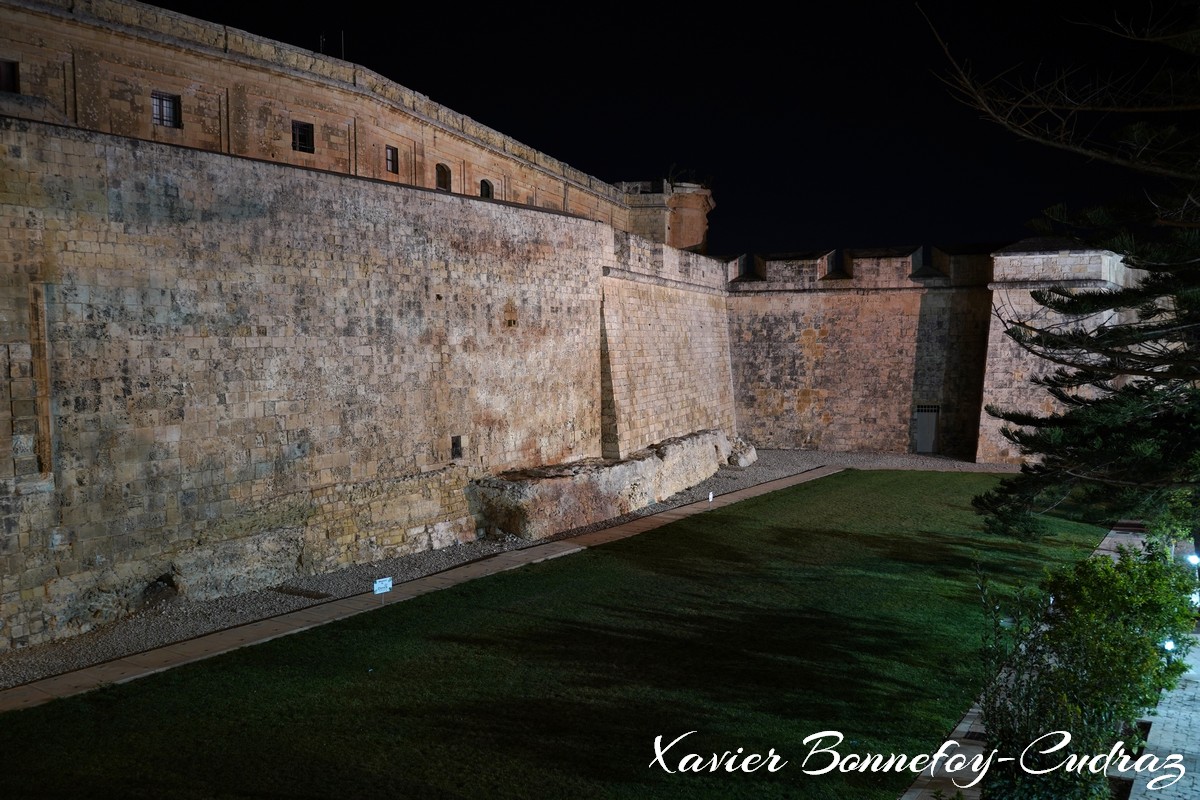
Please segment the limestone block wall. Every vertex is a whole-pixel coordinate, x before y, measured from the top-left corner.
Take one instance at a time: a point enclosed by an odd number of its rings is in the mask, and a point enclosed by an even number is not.
[[[984,257],[937,254],[928,265],[914,262],[913,252],[854,254],[850,268],[831,271],[832,253],[817,253],[762,262],[753,275],[732,283],[728,314],[739,433],[759,447],[910,452],[917,450],[917,411],[936,413],[935,451],[966,457],[972,456],[982,380],[980,361],[986,346],[988,298]]]
[[[730,350],[724,293],[671,283],[632,279],[627,275],[619,279],[611,274],[602,279],[603,303],[603,326],[600,349],[603,413],[603,454],[618,459],[662,440],[705,429],[719,429],[731,437],[737,435],[730,371]],[[720,262],[714,262],[713,269],[724,269]]]
[[[294,574],[436,546],[475,534],[462,489],[473,474],[600,456],[600,364],[596,344],[601,327],[601,265],[612,253],[612,229],[601,223],[467,198],[30,122],[0,119],[0,256],[6,279],[0,298],[6,320],[7,389],[13,410],[0,426],[10,431],[12,472],[44,441],[52,463],[38,465],[36,474],[2,476],[6,535],[0,543],[0,648],[76,632],[136,605],[142,586],[165,573],[198,596],[265,585]],[[29,323],[44,305],[45,345]],[[36,427],[38,396],[45,396],[48,428]],[[50,381],[47,393],[25,376],[40,372]]]
[[[45,353],[44,299],[39,284],[30,281],[27,269],[32,267],[27,250],[0,248],[0,263],[6,266],[0,274],[0,604],[11,609],[11,620],[0,614],[0,643],[9,637],[22,638],[43,636],[45,625],[40,613],[40,583],[56,576],[56,567],[45,558],[26,559],[27,552],[45,553],[57,544],[53,532],[55,504],[54,483],[47,475],[50,454],[49,395]]]
[[[739,293],[730,298],[729,324],[737,411],[741,435],[759,447],[908,452],[920,295],[916,293],[864,294],[824,292],[808,293]]]
[[[728,278],[729,265],[718,259],[671,247],[652,239],[642,237],[617,230],[613,236],[614,261],[605,274],[637,281],[655,283],[663,285],[679,285],[710,290],[724,291]]]
[[[830,264],[834,262],[835,251],[822,253],[814,253],[759,260],[754,263],[755,273],[753,277],[768,284],[772,290],[811,291],[817,289],[817,281],[830,272]]]
[[[467,491],[480,518],[492,533],[536,539],[618,517],[669,497],[708,478],[727,462],[732,448],[722,431],[700,431],[686,436],[669,439],[633,453],[623,460],[594,459],[527,470],[512,471],[473,482]]]
[[[968,460],[974,459],[977,441],[979,412],[981,408],[991,295],[984,286],[926,290],[921,299],[917,330],[917,354],[913,379],[912,409],[919,413],[935,413],[935,428],[931,452]],[[908,452],[927,451],[928,442],[919,442],[917,414],[913,414]]]
[[[1046,326],[1063,322],[1064,318],[1037,305],[1029,294],[1032,290],[1056,285],[1091,290],[1134,285],[1140,272],[1126,268],[1117,254],[1106,251],[1076,249],[1035,240],[1003,249],[994,255],[993,309],[986,353],[983,405],[1048,415],[1059,410],[1057,402],[1042,388],[1032,384],[1032,379],[1055,370],[1053,363],[1035,357],[1015,344],[1005,333],[1006,321],[1027,320]],[[1021,463],[1020,451],[1001,434],[1003,423],[983,411],[980,418],[976,460],[982,463]],[[1096,316],[1080,322],[1096,325],[1114,321],[1107,316]]]
[[[841,259],[832,263],[826,262],[831,271],[822,276],[831,288],[882,289],[894,289],[909,288],[913,285],[912,276],[926,266],[923,262],[925,255],[922,249],[900,247],[841,251]],[[840,272],[845,278],[835,277],[835,272]]]
[[[483,180],[490,184],[494,199],[571,212],[629,230],[629,211],[621,191],[373,72],[341,60],[129,0],[0,0],[0,59],[18,63],[20,93],[0,93],[0,114],[77,126],[98,131],[432,188],[439,163],[450,169],[450,191],[479,197]],[[179,109],[174,125],[153,119],[154,93],[169,96]],[[312,126],[312,152],[293,148],[293,122]],[[388,147],[395,150],[395,165],[388,165]]]

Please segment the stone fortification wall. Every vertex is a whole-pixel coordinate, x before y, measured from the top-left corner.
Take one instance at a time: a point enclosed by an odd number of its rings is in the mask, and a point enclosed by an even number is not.
[[[614,260],[612,265],[606,268],[604,274],[629,280],[666,286],[683,286],[690,289],[709,290],[724,292],[728,278],[729,265],[723,261],[665,245],[659,242],[619,231],[614,232]]]
[[[729,322],[739,433],[760,447],[907,452],[917,451],[917,413],[935,413],[932,451],[955,454],[972,452],[982,380],[979,364],[986,346],[988,258],[902,250],[812,254],[760,261],[754,273],[731,284]]]
[[[29,278],[37,263],[29,264],[30,252],[5,253],[1,248],[0,263],[5,265],[5,273],[0,275],[0,605],[14,607],[38,602],[37,584],[56,575],[53,566],[35,562],[28,571],[22,554],[31,547],[44,547],[54,523],[56,498],[50,470],[49,386],[46,373],[46,339],[43,287]],[[11,635],[21,637],[42,635],[45,626],[40,616],[10,620],[0,614],[0,644]],[[0,202],[8,195],[0,182]],[[14,574],[25,572],[24,580],[14,580]]]
[[[665,242],[673,247],[706,253],[707,228],[707,215],[715,206],[711,193],[706,187],[695,183],[663,181],[618,182],[617,187],[625,192],[625,201],[629,209],[629,231],[652,241]]]
[[[135,607],[145,586],[167,582],[197,598],[269,585],[302,573],[450,544],[490,526],[541,537],[556,523],[628,510],[708,475],[727,448],[710,442],[741,435],[760,447],[943,453],[987,462],[1016,460],[982,403],[1049,411],[1030,379],[1038,366],[988,322],[993,293],[1009,316],[1031,313],[1030,288],[1054,282],[1092,287],[1126,284],[1131,278],[1112,254],[1015,247],[991,256],[909,248],[821,252],[723,262],[642,238],[636,231],[702,248],[710,195],[700,186],[643,194],[634,215],[623,193],[380,76],[344,62],[126,0],[1,0],[0,60],[19,64],[20,92],[0,92],[0,555],[0,649],[76,632]],[[468,484],[502,473],[566,464],[563,471],[501,489],[494,513],[468,506]],[[514,496],[538,522],[497,523]]]
[[[19,64],[20,93],[0,93],[1,114],[431,188],[437,186],[437,165],[448,168],[452,192],[478,196],[486,180],[495,199],[566,211],[629,229],[629,211],[620,190],[366,69],[335,58],[129,0],[1,0],[4,25],[0,26],[0,58]],[[311,126],[311,148],[297,149],[293,143],[293,122]],[[155,120],[154,95],[165,96],[178,114]]]
[[[741,435],[759,447],[907,452],[920,297],[917,293],[861,295],[835,292],[763,294],[740,292],[729,300],[733,375]]]
[[[753,272],[745,277],[755,283],[745,285],[745,289],[781,291],[815,291],[818,287],[818,281],[830,273],[838,262],[838,255],[836,251],[754,259],[751,265]],[[739,284],[734,288],[742,289],[743,285]]]
[[[1056,286],[1084,289],[1110,289],[1133,285],[1141,272],[1126,268],[1119,256],[1112,252],[1080,249],[1052,241],[1032,240],[1013,245],[994,254],[994,280],[992,284],[994,311],[990,322],[989,345],[986,353],[984,395],[986,404],[1002,409],[1047,414],[1059,411],[1057,403],[1045,390],[1032,384],[1034,378],[1051,372],[1057,367],[1050,362],[1038,359],[1018,346],[1004,333],[1006,320],[1029,320],[1048,325],[1065,321],[1062,316],[1050,312],[1035,303],[1030,294],[1031,290]],[[982,463],[1020,463],[1022,458],[1018,448],[1001,435],[1004,424],[984,410],[979,419],[976,460]],[[1108,317],[1098,316],[1077,322],[1091,326],[1113,321]]]
[[[988,344],[987,337],[991,296],[984,285],[925,291],[921,298],[917,330],[917,359],[915,364],[910,411],[914,411],[908,452],[932,452],[968,460],[974,459],[977,441],[979,412],[982,406],[984,365]],[[917,417],[934,414],[931,424],[935,427],[931,442],[919,442],[921,422]]]
[[[197,596],[270,584],[295,573],[408,552],[475,535],[463,490],[472,475],[600,456],[600,364],[597,341],[601,327],[601,268],[612,253],[612,228],[595,222],[465,198],[11,119],[0,120],[0,259],[13,266],[0,295],[14,321],[3,329],[10,401],[0,460],[8,516],[0,549],[0,647],[78,631],[136,604],[141,587],[164,573]]]
[[[730,376],[730,350],[724,289],[725,262],[668,248],[617,231],[614,266],[607,268],[602,279],[603,311],[600,350],[603,414],[603,453],[608,458],[621,458],[658,442],[692,431],[718,429],[733,437],[737,433]]]

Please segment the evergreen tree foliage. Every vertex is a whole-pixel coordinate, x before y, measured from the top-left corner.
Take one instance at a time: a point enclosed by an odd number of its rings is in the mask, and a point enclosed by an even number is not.
[[[1060,769],[1067,753],[1098,755],[1109,753],[1118,741],[1130,755],[1139,747],[1136,719],[1157,704],[1160,691],[1174,686],[1187,667],[1182,657],[1190,647],[1193,616],[1186,594],[1192,580],[1163,551],[1123,551],[1116,562],[1106,557],[1089,558],[1049,574],[1038,591],[1023,592],[1006,616],[981,577],[980,588],[992,621],[984,650],[987,682],[980,703],[991,747],[1020,761],[996,763],[987,775],[982,794],[989,800],[1109,800],[1109,787],[1103,771]],[[1054,752],[1042,752],[1063,741],[1060,731],[1070,734],[1070,745]],[[1177,643],[1173,658],[1163,647],[1168,640]]]
[[[1058,403],[1055,413],[988,407],[987,412],[1007,423],[1004,433],[1028,457],[1021,473],[975,502],[992,529],[1029,537],[1039,534],[1032,512],[1041,512],[1076,491],[1086,501],[1103,503],[1110,516],[1133,515],[1152,520],[1164,514],[1179,522],[1200,507],[1200,123],[1200,2],[1185,0],[1166,7],[1130,3],[1126,12],[1102,4],[1088,7],[1091,18],[1074,19],[1081,36],[1104,36],[1113,43],[1093,65],[1054,64],[1052,58],[992,75],[981,75],[943,44],[952,65],[947,81],[964,101],[1017,136],[1130,170],[1130,180],[1123,201],[1077,212],[1057,208],[1047,215],[1046,230],[1088,246],[1114,251],[1139,274],[1135,286],[1110,289],[1048,288],[1032,293],[1042,312],[1031,317],[998,312],[1010,338],[1029,353],[1056,366],[1037,381]],[[1158,527],[1180,533],[1180,525]]]
[[[1052,209],[1043,231],[1086,247],[1113,251],[1135,272],[1133,285],[1102,289],[1061,286],[1033,291],[1037,313],[996,310],[1011,341],[1052,368],[1035,381],[1054,401],[1054,411],[988,407],[987,412],[1007,423],[1003,433],[1026,457],[1021,473],[975,501],[991,530],[1029,538],[1041,534],[1037,514],[1069,499],[1101,508],[1107,516],[1136,516],[1148,520],[1150,533],[1168,541],[1196,533],[1200,515],[1200,40],[1200,0],[1181,0],[1168,6],[1089,4],[1075,20],[1079,37],[1105,37],[1114,44],[1088,67],[1048,57],[1011,70],[981,74],[946,50],[952,65],[948,81],[961,98],[988,119],[1021,137],[1127,170],[1130,178],[1122,198],[1091,210]],[[1010,756],[1052,731],[1069,731],[1073,753],[1106,753],[1119,740],[1133,750],[1134,723],[1178,677],[1182,665],[1163,650],[1167,639],[1186,649],[1195,618],[1188,597],[1195,583],[1162,546],[1152,545],[1140,553],[1123,552],[1120,559],[1092,558],[1048,576],[1040,591],[1025,593],[1006,616],[980,581],[992,626],[985,648],[986,685],[981,703],[990,746]],[[1037,776],[1011,763],[989,775],[983,796],[989,800],[1107,800],[1110,791],[1103,773],[1051,770]],[[1025,763],[1048,768],[1062,760],[1057,752]]]

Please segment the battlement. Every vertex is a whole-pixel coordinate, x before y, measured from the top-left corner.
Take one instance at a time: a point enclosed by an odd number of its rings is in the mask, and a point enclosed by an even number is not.
[[[774,291],[813,292],[947,288],[986,285],[991,277],[992,260],[986,248],[941,248],[929,246],[901,246],[886,248],[835,249],[751,257],[740,263],[729,287],[734,292]]]
[[[1077,288],[1114,288],[1132,286],[1140,273],[1125,266],[1120,256],[1110,251],[1081,246],[1077,243],[1060,239],[1036,238],[1021,241],[996,250],[993,254],[994,264],[994,288],[1038,288],[1050,285],[1071,285]]]

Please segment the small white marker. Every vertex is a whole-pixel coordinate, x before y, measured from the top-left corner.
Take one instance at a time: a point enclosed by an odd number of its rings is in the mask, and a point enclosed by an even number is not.
[[[391,577],[377,579],[374,581],[373,588],[374,593],[381,595],[381,606],[385,601],[385,594],[391,591],[393,582]]]
[[[708,501],[710,504],[713,500],[713,492],[710,491],[708,495]]]

